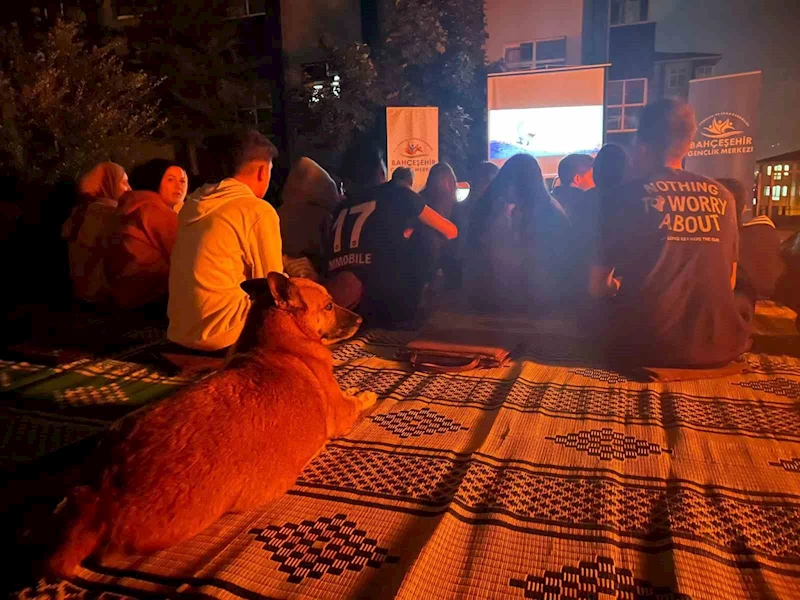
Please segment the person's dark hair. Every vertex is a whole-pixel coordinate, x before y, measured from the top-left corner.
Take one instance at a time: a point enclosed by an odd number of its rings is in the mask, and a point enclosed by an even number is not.
[[[455,181],[456,177],[452,168],[447,162],[439,162],[430,169],[425,187],[421,193],[429,206],[444,216],[449,218],[452,208],[456,201],[455,190],[453,192],[451,197],[444,193],[445,191],[442,185],[447,180]]]
[[[133,190],[141,190],[150,191],[158,193],[162,179],[167,169],[172,166],[177,166],[183,169],[183,167],[177,163],[168,159],[156,158],[136,166],[130,171],[129,178],[129,182]]]
[[[629,161],[626,151],[621,146],[614,144],[605,144],[598,153],[594,161],[593,172],[594,181],[598,191],[605,192],[621,184],[624,180],[628,169]]]
[[[732,178],[722,178],[717,181],[728,190],[734,198],[736,209],[737,222],[741,225],[742,215],[746,206],[748,194],[745,186],[739,180]]]
[[[477,165],[470,179],[471,187],[485,189],[499,172],[500,168],[492,162],[487,161],[483,161]]]
[[[392,177],[392,181],[402,182],[408,184],[409,186],[413,185],[414,178],[414,174],[411,168],[405,167],[399,167],[394,170]]]
[[[583,154],[570,154],[560,161],[558,167],[558,175],[562,186],[568,186],[572,185],[574,178],[579,175],[583,175],[592,169],[594,160],[591,156]]]
[[[478,244],[489,224],[489,220],[494,211],[503,203],[507,203],[512,199],[517,204],[522,216],[522,226],[526,227],[533,217],[534,210],[539,206],[553,205],[553,201],[547,189],[539,163],[533,156],[526,154],[517,154],[508,159],[484,193],[478,200],[471,217],[469,229],[470,243]]]
[[[233,134],[231,150],[232,162],[231,166],[232,168],[231,176],[239,173],[244,166],[253,161],[257,161],[272,162],[278,155],[278,151],[274,144],[265,136],[256,130],[248,129],[249,130],[240,131]]]
[[[357,189],[374,186],[380,177],[386,178],[386,165],[382,150],[372,144],[351,146],[345,153],[340,171],[346,187]]]
[[[666,98],[647,105],[642,113],[637,134],[637,142],[657,152],[660,158],[667,159],[682,158],[687,151],[696,130],[696,121],[695,112],[689,104],[682,100],[675,98]]]

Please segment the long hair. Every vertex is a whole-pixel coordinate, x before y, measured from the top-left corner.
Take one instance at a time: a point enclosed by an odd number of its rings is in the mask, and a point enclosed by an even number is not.
[[[455,183],[456,177],[452,168],[448,163],[441,162],[434,165],[429,171],[427,183],[421,194],[426,200],[426,203],[443,216],[449,218],[453,207],[456,202],[455,189],[449,190],[447,184],[448,181]]]
[[[473,212],[469,228],[471,245],[479,243],[490,223],[490,219],[498,210],[501,205],[512,201],[517,204],[517,209],[521,215],[520,226],[525,229],[532,220],[534,212],[538,207],[553,206],[553,201],[547,189],[539,163],[533,156],[526,154],[518,154],[507,160],[485,192],[478,200]]]

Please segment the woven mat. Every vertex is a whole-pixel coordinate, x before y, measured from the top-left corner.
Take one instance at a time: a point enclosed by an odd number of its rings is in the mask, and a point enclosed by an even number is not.
[[[158,554],[84,566],[71,582],[42,583],[19,597],[93,597],[102,592],[129,597],[199,595],[221,598],[397,598],[409,600],[451,598],[573,598],[678,599],[799,598],[800,589],[800,358],[746,354],[746,370],[731,377],[689,382],[637,382],[615,372],[593,367],[545,365],[535,359],[537,351],[566,356],[581,342],[570,333],[539,325],[534,343],[508,367],[449,375],[414,373],[392,356],[413,334],[372,331],[335,349],[340,386],[374,390],[382,398],[374,410],[346,438],[335,440],[302,474],[296,486],[281,500],[248,513],[228,515],[190,541]],[[529,327],[506,320],[473,320],[475,327]],[[438,315],[447,323],[470,326],[451,315]]]

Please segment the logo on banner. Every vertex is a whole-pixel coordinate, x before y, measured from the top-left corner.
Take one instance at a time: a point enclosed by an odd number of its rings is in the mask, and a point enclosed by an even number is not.
[[[397,153],[406,158],[415,158],[428,156],[433,153],[432,147],[426,141],[416,138],[410,138],[402,141],[396,148]]]
[[[731,155],[736,154],[749,154],[754,152],[753,137],[747,134],[750,128],[750,122],[740,115],[732,112],[719,112],[711,115],[702,120],[698,125],[697,137],[692,143],[688,157]]]
[[[393,168],[399,166],[412,167],[428,167],[436,164],[437,160],[432,158],[435,154],[434,150],[430,144],[419,138],[408,138],[399,143],[395,148],[395,154],[401,158],[393,159],[391,167]]]

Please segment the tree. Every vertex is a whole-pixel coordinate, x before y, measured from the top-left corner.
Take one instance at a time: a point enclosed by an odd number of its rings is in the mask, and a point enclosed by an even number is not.
[[[161,123],[154,93],[159,82],[156,78],[140,72],[129,72],[120,56],[123,42],[117,38],[104,45],[90,47],[83,38],[79,24],[59,21],[42,35],[25,40],[15,27],[0,30],[0,101],[2,108],[0,119],[0,159],[29,182],[52,183],[64,177],[74,179],[96,163],[107,160],[125,161],[134,147],[153,133]]]
[[[483,157],[485,146],[485,106],[486,80],[484,44],[486,39],[483,5],[482,0],[381,0],[380,40],[371,47],[359,44],[346,48],[326,48],[328,57],[340,79],[337,94],[304,86],[297,88],[294,97],[302,112],[313,116],[309,121],[320,130],[312,135],[317,143],[333,143],[339,146],[368,131],[375,137],[384,135],[385,106],[438,106],[440,118],[440,156],[450,161],[463,174],[470,163]]]
[[[164,79],[169,83],[164,88],[163,105],[167,118],[164,131],[167,137],[175,141],[186,142],[193,148],[209,137],[229,132],[234,127],[245,125],[258,128],[267,134],[272,133],[272,101],[271,78],[262,76],[261,68],[269,59],[254,59],[250,56],[264,56],[263,47],[248,47],[245,40],[254,45],[264,40],[264,24],[260,19],[239,21],[224,19],[227,3],[216,0],[209,2],[179,0],[165,4],[160,11],[145,14],[139,27],[131,29],[128,34],[132,49],[131,62]],[[251,26],[254,31],[243,31]]]

